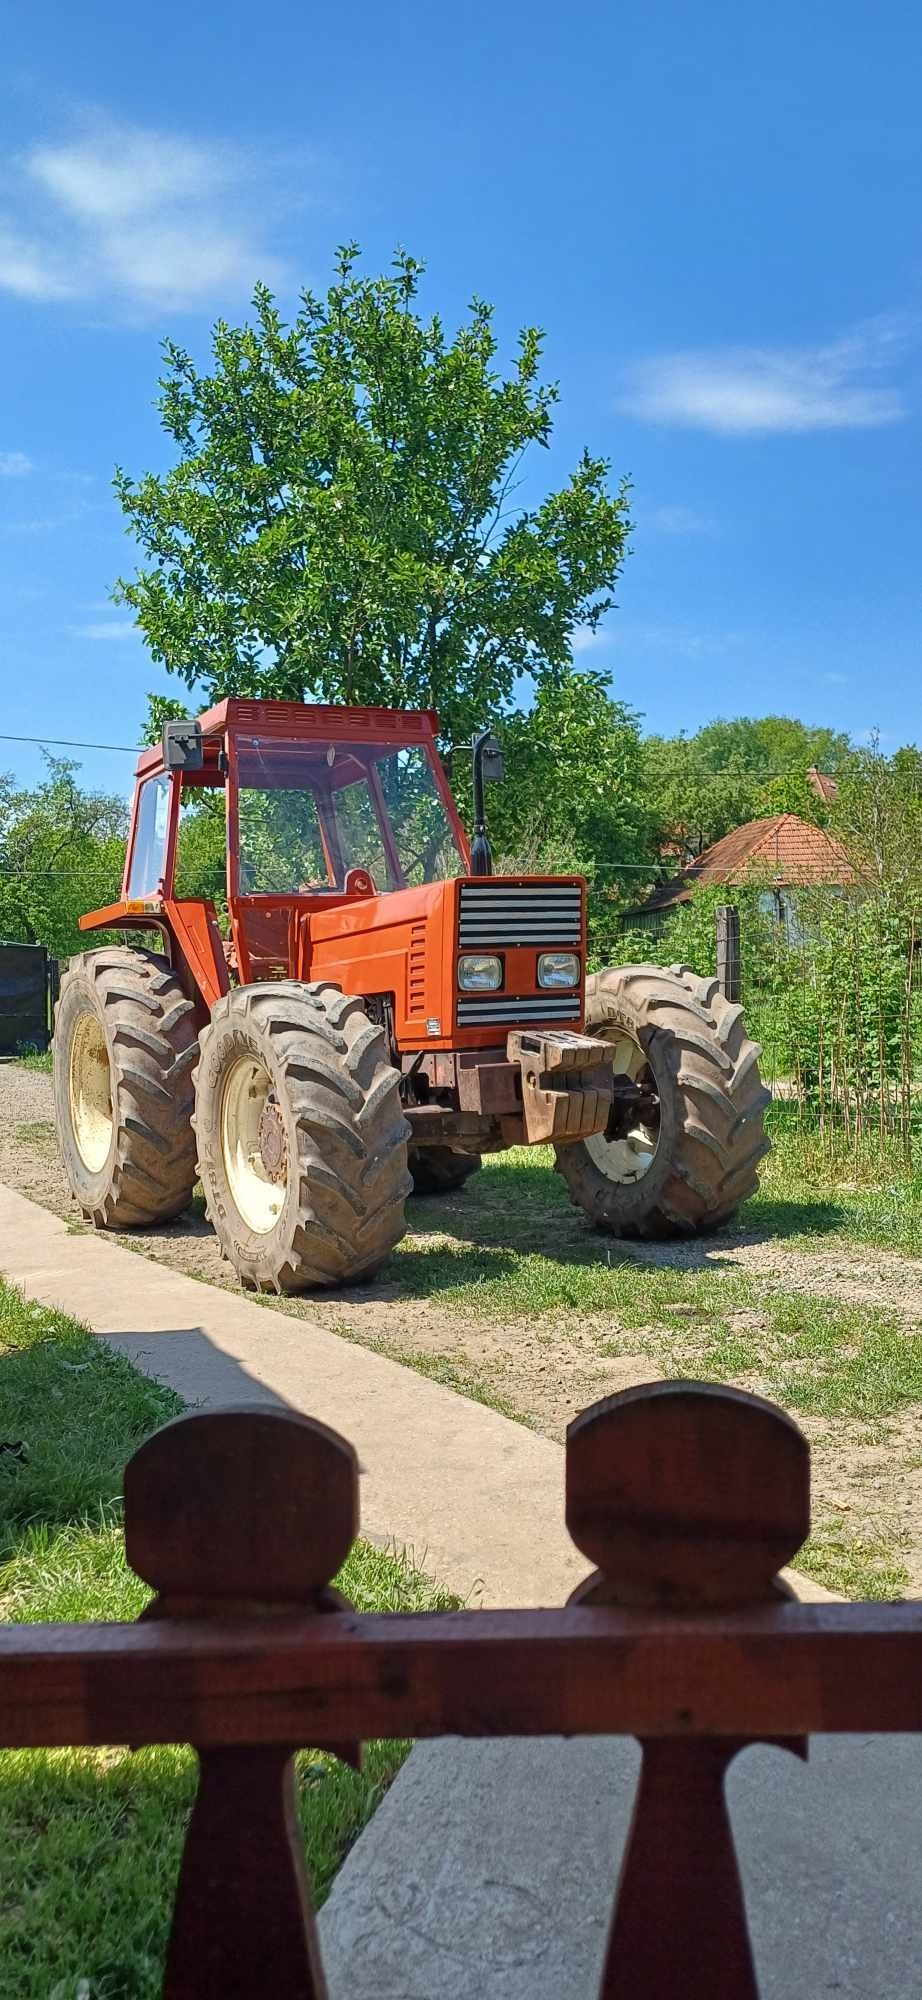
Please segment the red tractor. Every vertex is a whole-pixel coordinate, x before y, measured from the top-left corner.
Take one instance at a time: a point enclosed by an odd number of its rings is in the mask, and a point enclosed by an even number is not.
[[[475,840],[471,849],[437,751],[435,714],[228,699],[194,722],[166,724],[161,747],[140,755],[121,900],[82,919],[83,930],[159,932],[158,950],[111,943],[73,959],[62,980],[54,1036],[57,1124],[69,1183],[85,1217],[118,1230],[175,1218],[188,1204],[198,1175],[220,1244],[246,1286],[283,1293],[369,1277],[404,1233],[407,1194],[457,1187],[491,1150],[549,1142],[572,1198],[598,1226],[620,1236],[692,1232],[721,1223],[755,1184],[768,1094],[759,1083],[756,1049],[715,983],[683,968],[623,967],[586,977],[586,896],[582,877],[494,876],[484,823],[483,778],[500,774],[499,748],[485,731],[474,745]],[[202,788],[225,795],[227,935],[210,899],[182,894],[183,841],[203,812]]]

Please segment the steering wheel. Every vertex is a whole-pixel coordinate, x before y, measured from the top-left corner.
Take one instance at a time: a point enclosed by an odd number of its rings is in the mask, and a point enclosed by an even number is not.
[[[369,896],[376,894],[376,887],[373,876],[367,868],[360,866],[353,866],[348,869],[345,875],[343,887],[346,895]]]

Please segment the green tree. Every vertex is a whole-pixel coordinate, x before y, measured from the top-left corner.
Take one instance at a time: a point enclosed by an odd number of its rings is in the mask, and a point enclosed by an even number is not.
[[[611,698],[603,674],[576,671],[539,687],[531,708],[508,715],[501,730],[506,758],[506,780],[489,802],[494,843],[508,853],[526,848],[570,850],[575,866],[590,861],[629,864],[649,860],[649,818],[641,803],[643,754],[637,716],[624,704]]]
[[[735,827],[755,818],[789,810],[818,823],[825,823],[828,811],[805,777],[811,765],[831,774],[843,771],[853,753],[848,736],[824,727],[811,727],[792,717],[770,716],[759,718],[741,717],[710,722],[692,737],[651,737],[645,740],[644,751],[647,799],[659,822],[662,843],[673,845],[681,858],[694,856]]]
[[[506,761],[506,780],[488,800],[491,840],[503,870],[584,873],[588,878],[591,940],[596,963],[607,962],[613,952],[622,910],[645,895],[658,873],[653,838],[655,827],[643,797],[643,750],[636,713],[611,697],[603,674],[581,671],[539,686],[531,709],[507,717],[502,732]]]
[[[78,929],[80,915],[113,901],[119,893],[128,815],[123,801],[109,794],[81,789],[75,776],[80,767],[71,761],[47,756],[48,776],[34,789],[17,788],[11,776],[0,777],[0,936],[15,941],[43,943],[53,955],[62,956],[86,947],[92,941]]]
[[[629,528],[626,487],[610,491],[608,462],[585,451],[566,484],[531,507],[516,500],[528,447],[548,445],[557,390],[539,379],[541,336],[533,327],[522,331],[512,374],[499,373],[492,310],[475,299],[467,322],[449,341],[438,316],[424,321],[415,309],[422,266],[401,252],[390,275],[371,279],[356,275],[357,248],[341,250],[333,283],[323,298],[306,293],[293,324],[286,326],[268,289],[256,289],[252,325],[215,327],[211,372],[200,373],[189,353],[168,340],[158,408],[179,458],[169,472],[135,480],[119,468],[115,490],[148,564],[117,587],[120,600],[132,606],[155,659],[212,700],[228,694],[437,708],[448,745],[509,708],[523,677],[540,685],[567,673],[574,627],[595,625],[611,603]]]
[[[831,829],[844,846],[861,890],[914,913],[917,924],[922,916],[922,756],[913,745],[899,750],[891,760],[882,754],[876,740],[853,755],[830,818]]]

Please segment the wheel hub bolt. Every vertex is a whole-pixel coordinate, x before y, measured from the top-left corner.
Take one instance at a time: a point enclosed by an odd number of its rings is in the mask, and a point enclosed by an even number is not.
[[[260,1117],[258,1133],[260,1156],[265,1172],[270,1180],[283,1181],[287,1174],[287,1144],[284,1125],[278,1104],[269,1102],[264,1107]]]

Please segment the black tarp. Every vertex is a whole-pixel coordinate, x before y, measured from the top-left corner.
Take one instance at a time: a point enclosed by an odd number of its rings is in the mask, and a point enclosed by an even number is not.
[[[44,1050],[48,1043],[48,959],[44,946],[0,942],[0,1055],[8,1055],[29,1047]]]

